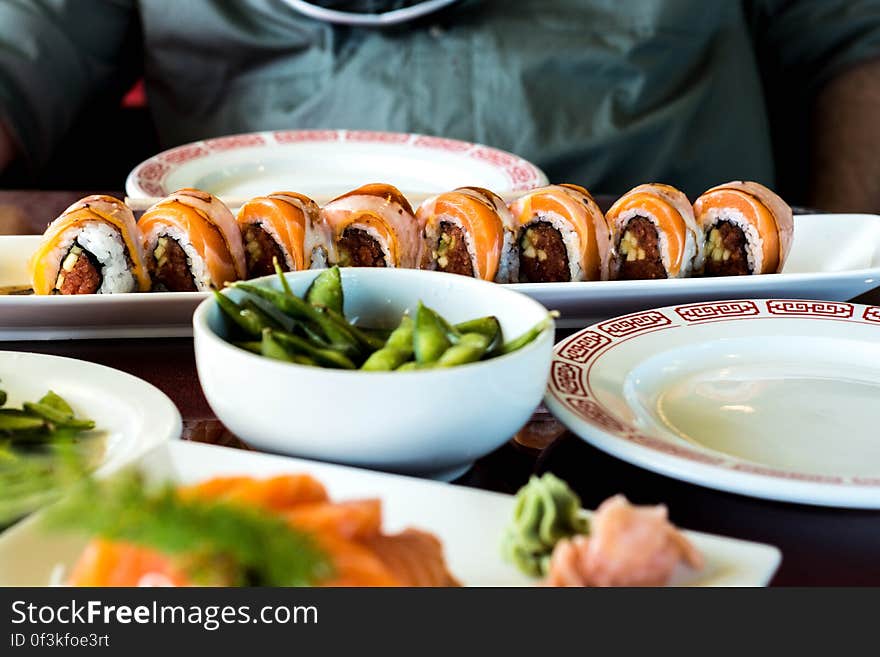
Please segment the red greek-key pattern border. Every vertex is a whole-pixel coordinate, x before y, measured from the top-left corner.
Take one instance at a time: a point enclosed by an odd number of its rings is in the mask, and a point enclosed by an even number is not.
[[[660,311],[652,310],[628,315],[598,324],[597,328],[613,338],[619,338],[671,325],[672,321]]]
[[[502,171],[510,183],[511,191],[524,191],[546,183],[546,179],[538,168],[522,158],[502,150],[458,140],[426,135],[363,130],[280,130],[266,133],[250,133],[220,137],[183,145],[161,153],[141,164],[134,172],[134,179],[143,190],[153,196],[162,196],[172,190],[165,190],[165,180],[174,167],[215,152],[280,144],[311,142],[339,142],[344,141],[370,143],[408,144],[414,147],[445,152],[459,153],[469,158],[485,162]]]
[[[586,390],[583,383],[583,369],[578,365],[570,363],[558,361],[553,361],[551,368],[551,373],[550,375],[554,385],[562,392],[569,395],[573,395],[586,396]]]
[[[804,316],[845,319],[853,317],[854,311],[854,304],[838,302],[776,299],[766,301],[767,310],[771,315]]]
[[[756,316],[760,314],[760,309],[753,301],[723,301],[694,304],[674,308],[675,312],[685,321],[693,323],[711,320]]]
[[[585,363],[601,348],[608,345],[612,342],[611,338],[592,330],[585,330],[573,336],[563,344],[557,351],[558,356],[577,362]]]

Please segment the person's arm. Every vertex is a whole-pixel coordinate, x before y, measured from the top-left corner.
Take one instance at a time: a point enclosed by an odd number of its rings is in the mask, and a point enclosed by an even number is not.
[[[0,173],[15,159],[16,153],[15,145],[10,132],[3,121],[0,121]]]
[[[0,171],[19,155],[30,169],[37,170],[48,161],[54,148],[63,137],[86,102],[133,75],[126,69],[134,62],[130,51],[136,45],[132,36],[137,27],[137,13],[134,0],[4,0],[0,5],[0,125],[5,124],[5,133],[0,128]]]
[[[742,0],[748,9],[757,60],[762,72],[770,126],[773,139],[778,190],[794,204],[809,205],[826,210],[880,211],[880,160],[874,156],[880,143],[880,77],[880,0]]]
[[[823,87],[816,100],[813,122],[813,159],[810,203],[815,207],[831,211],[861,211],[880,212],[880,58],[853,67],[836,76]]]

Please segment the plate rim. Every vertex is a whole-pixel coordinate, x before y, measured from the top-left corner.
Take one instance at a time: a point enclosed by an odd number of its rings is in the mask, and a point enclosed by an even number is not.
[[[672,305],[623,315],[587,326],[555,344],[544,403],[572,432],[587,443],[630,464],[677,479],[709,488],[763,499],[831,507],[880,509],[880,477],[861,477],[846,475],[816,475],[753,462],[701,447],[678,445],[620,419],[593,396],[586,394],[584,369],[624,338],[628,339],[670,328],[753,319],[794,319],[844,322],[880,328],[880,306],[834,301],[791,299],[735,299]],[[582,355],[574,353],[576,361],[562,352],[578,343]],[[575,411],[571,398],[582,406],[581,413]],[[845,319],[828,315],[840,312],[849,314]],[[563,382],[566,377],[577,376],[576,382]],[[682,316],[683,312],[692,314],[692,320]],[[563,367],[569,368],[566,374],[558,374]]]
[[[173,192],[165,186],[165,180],[174,170],[194,160],[241,148],[259,148],[314,143],[365,143],[390,144],[457,154],[482,162],[502,172],[509,184],[507,189],[495,189],[499,192],[518,192],[548,184],[549,178],[537,165],[514,153],[479,143],[418,133],[352,129],[282,129],[237,133],[194,141],[161,151],[137,164],[126,177],[125,190],[128,196],[134,198],[163,197]]]

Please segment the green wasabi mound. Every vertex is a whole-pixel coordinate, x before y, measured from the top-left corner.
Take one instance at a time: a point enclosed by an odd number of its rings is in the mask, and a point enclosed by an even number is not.
[[[583,514],[579,497],[565,482],[549,472],[540,477],[532,476],[527,484],[517,492],[513,517],[504,534],[501,547],[503,557],[529,576],[540,577],[546,575],[553,549],[559,541],[577,534],[589,533],[589,521]]]

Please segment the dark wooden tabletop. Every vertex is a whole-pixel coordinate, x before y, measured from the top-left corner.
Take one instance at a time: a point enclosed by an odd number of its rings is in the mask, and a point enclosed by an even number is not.
[[[610,495],[622,492],[634,503],[666,503],[674,522],[685,528],[773,544],[783,552],[782,564],[772,584],[781,585],[880,585],[880,512],[826,508],[774,502],[711,490],[655,474],[606,455],[571,434],[541,409],[532,420],[512,441],[477,462],[456,484],[512,493],[525,483],[530,474],[551,471],[569,482],[579,493],[585,506],[592,509]],[[191,339],[172,339],[0,342],[0,349],[54,354],[95,362],[128,372],[155,385],[176,403],[184,420],[184,438],[241,448],[247,447],[219,425],[199,387]],[[54,216],[83,193],[0,191],[0,234],[40,233]],[[856,301],[880,304],[880,287]]]

